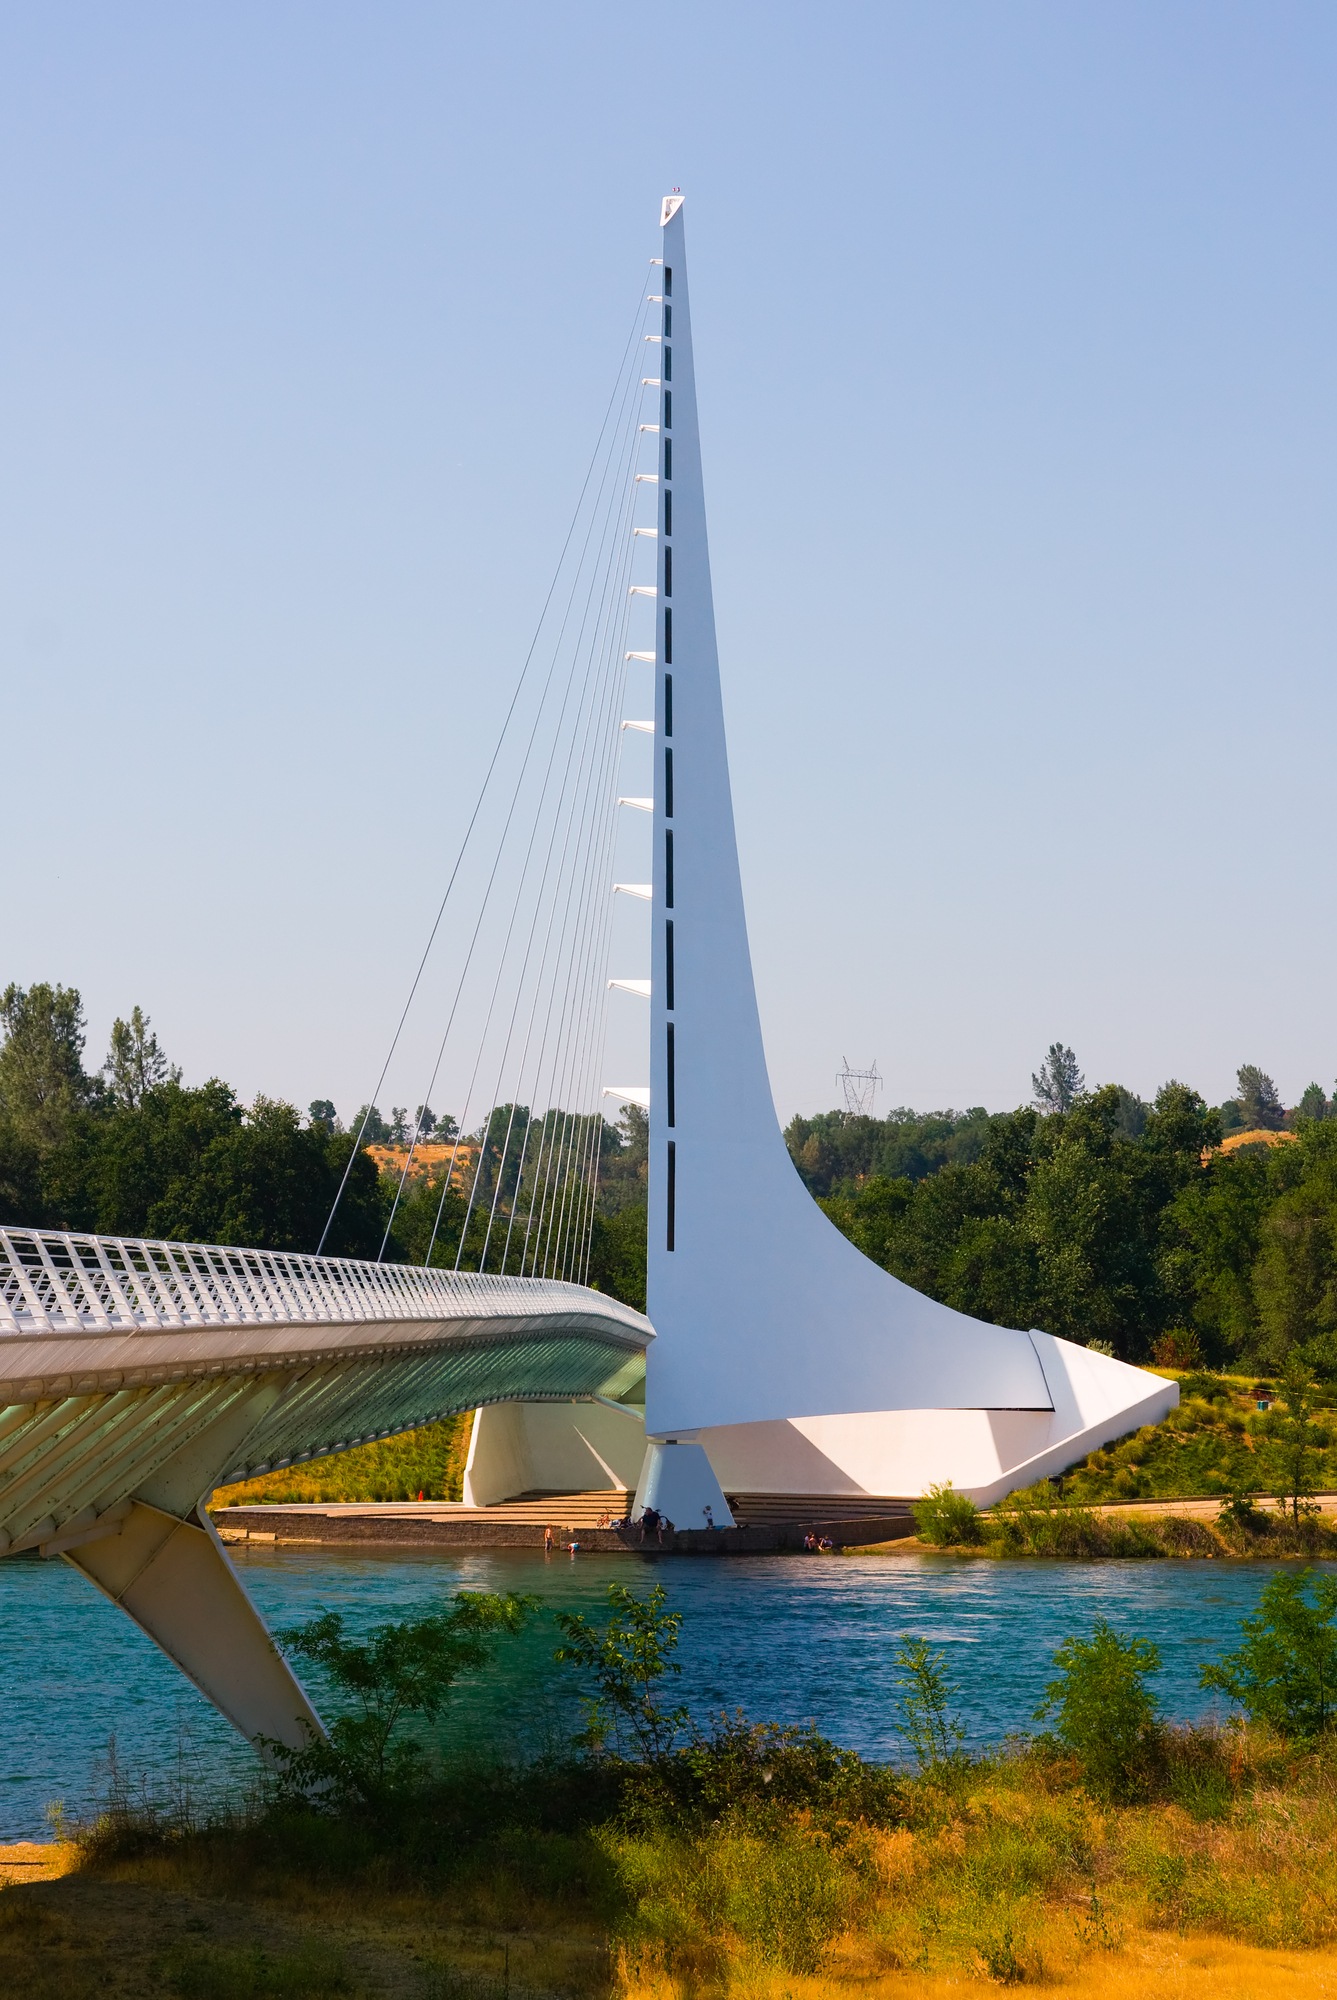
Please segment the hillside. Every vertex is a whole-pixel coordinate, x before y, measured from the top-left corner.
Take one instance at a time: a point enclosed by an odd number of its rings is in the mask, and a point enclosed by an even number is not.
[[[1226,1496],[1234,1492],[1273,1494],[1277,1486],[1275,1456],[1287,1415],[1273,1400],[1275,1383],[1197,1372],[1181,1376],[1181,1405],[1162,1425],[1145,1427],[1113,1446],[1093,1452],[1061,1479],[1062,1497],[1085,1505],[1141,1499]],[[1313,1491],[1337,1491],[1337,1407],[1331,1390],[1317,1390],[1309,1468]],[[1257,1407],[1262,1400],[1273,1404],[1265,1413]]]
[[[399,1501],[418,1499],[459,1500],[473,1414],[469,1411],[382,1442],[363,1445],[261,1477],[215,1489],[210,1505],[321,1503],[364,1500]]]

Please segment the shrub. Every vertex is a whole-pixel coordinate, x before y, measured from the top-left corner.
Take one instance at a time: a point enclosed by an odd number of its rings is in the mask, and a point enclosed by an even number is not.
[[[976,1545],[983,1539],[979,1511],[968,1495],[958,1493],[949,1482],[945,1485],[931,1485],[925,1495],[914,1503],[912,1510],[918,1535],[933,1546]]]
[[[1092,1790],[1114,1800],[1127,1800],[1144,1786],[1158,1736],[1156,1702],[1145,1682],[1161,1666],[1159,1651],[1152,1643],[1119,1635],[1104,1619],[1096,1620],[1089,1641],[1073,1635],[1060,1646],[1053,1659],[1059,1675],[1046,1687],[1046,1699],[1036,1711],[1036,1720],[1055,1715],[1054,1734],[1063,1747],[1075,1755]]]
[[[945,1656],[921,1637],[905,1634],[893,1655],[898,1671],[896,1686],[901,1690],[900,1707],[902,1720],[895,1727],[908,1743],[922,1772],[938,1779],[955,1780],[964,1768],[964,1731],[950,1711],[958,1689],[947,1672]]]
[[[1153,1348],[1153,1360],[1156,1367],[1192,1371],[1200,1368],[1203,1358],[1201,1344],[1196,1332],[1192,1329],[1176,1328],[1164,1332],[1156,1341]]]
[[[678,1644],[682,1615],[667,1611],[664,1587],[657,1584],[646,1599],[639,1599],[625,1586],[614,1582],[608,1586],[609,1619],[602,1631],[579,1613],[557,1612],[557,1622],[566,1639],[554,1657],[581,1670],[591,1691],[583,1697],[588,1719],[583,1746],[600,1750],[612,1736],[620,1749],[633,1745],[646,1761],[666,1757],[689,1719],[686,1707],[665,1708],[660,1701],[659,1684],[665,1675],[682,1671],[672,1656]]]
[[[1268,1583],[1260,1595],[1258,1613],[1242,1622],[1243,1642],[1237,1650],[1202,1668],[1201,1685],[1227,1694],[1253,1720],[1264,1721],[1283,1735],[1310,1742],[1328,1730],[1337,1716],[1337,1577],[1319,1576],[1307,1569],[1301,1573],[1281,1572]]]
[[[496,1638],[520,1631],[535,1603],[531,1598],[460,1591],[450,1607],[411,1619],[374,1626],[364,1643],[347,1638],[341,1613],[328,1612],[277,1635],[282,1646],[315,1666],[332,1689],[356,1702],[356,1710],[336,1717],[328,1734],[298,1751],[267,1741],[287,1792],[303,1795],[321,1793],[332,1803],[373,1803],[420,1780],[423,1747],[401,1731],[411,1717],[430,1722],[438,1718],[460,1673],[487,1664]]]
[[[1231,1528],[1246,1533],[1258,1531],[1265,1526],[1265,1517],[1251,1493],[1238,1486],[1220,1506],[1217,1525],[1222,1528]]]
[[[631,1823],[697,1831],[734,1817],[751,1826],[761,1814],[773,1821],[799,1812],[810,1816],[814,1824],[845,1824],[861,1819],[886,1828],[899,1823],[902,1815],[902,1782],[886,1767],[864,1763],[856,1753],[839,1748],[810,1727],[748,1722],[745,1717],[721,1717],[710,1736],[701,1735],[657,1762],[623,1770],[624,1817]]]

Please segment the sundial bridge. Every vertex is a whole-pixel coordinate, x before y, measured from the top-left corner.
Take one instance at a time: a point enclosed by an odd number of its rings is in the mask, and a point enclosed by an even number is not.
[[[638,1493],[680,1523],[731,1522],[724,1491],[903,1498],[945,1480],[987,1504],[1172,1409],[1178,1388],[1161,1378],[1041,1330],[986,1325],[914,1291],[862,1256],[813,1203],[789,1160],[771,1098],[750,961],[731,801],[707,542],[681,198],[663,202],[656,289],[643,301],[597,490],[559,643],[571,650],[566,698],[544,683],[500,840],[511,838],[517,804],[537,799],[485,1016],[500,1049],[485,1131],[502,1109],[490,1186],[480,1145],[455,1262],[474,1227],[480,1271],[11,1229],[0,1233],[0,1554],[62,1556],[134,1618],[246,1736],[299,1744],[319,1720],[249,1601],[204,1508],[217,1483],[473,1409],[472,1498],[498,1500],[521,1484],[560,1491],[574,1435],[587,1445],[597,1419]],[[609,997],[648,1010],[648,1081],[610,1091],[648,1108],[648,1268],[646,1317],[585,1284],[599,1143],[592,1132]],[[612,894],[628,894],[648,919],[648,965],[609,977]],[[611,880],[617,811],[644,816],[649,881]],[[620,794],[619,746],[649,749],[651,792]],[[583,1118],[527,1121],[520,1102],[579,1100]],[[622,716],[628,673],[641,676],[646,718]],[[534,751],[552,715],[547,762]]]

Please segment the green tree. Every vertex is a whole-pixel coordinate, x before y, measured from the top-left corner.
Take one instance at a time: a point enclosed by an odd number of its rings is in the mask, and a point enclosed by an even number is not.
[[[113,1023],[108,1054],[103,1067],[112,1101],[123,1108],[137,1109],[148,1091],[167,1081],[180,1082],[180,1070],[169,1064],[147,1017],[136,1003],[127,1022],[118,1017]]]
[[[682,1615],[668,1610],[665,1590],[657,1584],[644,1600],[616,1581],[608,1586],[609,1617],[601,1629],[579,1613],[557,1612],[557,1623],[565,1638],[554,1657],[573,1666],[585,1677],[587,1725],[583,1740],[589,1748],[601,1749],[611,1737],[621,1751],[634,1746],[646,1762],[667,1758],[689,1718],[684,1706],[664,1707],[659,1688],[665,1676],[682,1671],[673,1656],[679,1642]]]
[[[1034,1104],[1044,1113],[1063,1113],[1071,1108],[1085,1087],[1085,1080],[1073,1050],[1059,1042],[1050,1045],[1039,1072],[1032,1074]]]
[[[77,1126],[67,1146],[51,1162],[47,1185],[72,1224],[110,1233],[281,1249],[315,1249],[354,1143],[353,1134],[331,1134],[322,1124],[306,1125],[293,1107],[262,1099],[244,1108],[229,1087],[216,1079],[193,1090],[171,1081],[148,1090],[137,1107],[113,1106]],[[374,1256],[381,1245],[386,1209],[374,1165],[364,1153],[354,1158],[326,1248],[330,1254]]]
[[[390,1126],[375,1106],[363,1104],[352,1119],[349,1130],[358,1138],[362,1146],[391,1143],[392,1135]]]
[[[1297,1110],[1298,1119],[1320,1120],[1333,1116],[1333,1107],[1330,1103],[1322,1086],[1315,1082],[1311,1082],[1302,1093]]]
[[[312,1100],[308,1107],[308,1119],[313,1126],[323,1126],[327,1132],[332,1134],[340,1129],[336,1108],[332,1100],[324,1099]]]
[[[914,1183],[905,1176],[894,1180],[877,1173],[859,1185],[845,1184],[819,1203],[834,1223],[861,1251],[875,1262],[886,1265],[895,1254],[898,1234],[914,1194]]]
[[[628,1103],[623,1106],[615,1126],[606,1126],[600,1147],[598,1206],[600,1214],[611,1219],[624,1209],[643,1209],[647,1203],[649,1118],[647,1111],[637,1104]]]
[[[81,997],[76,989],[42,983],[25,990],[12,982],[0,997],[0,1023],[5,1037],[0,1047],[0,1115],[18,1140],[46,1152],[64,1141],[76,1116],[94,1095],[93,1085],[83,1070],[82,1058],[86,1035]]]
[[[1302,1506],[1316,1490],[1319,1455],[1329,1442],[1328,1432],[1313,1419],[1314,1373],[1298,1354],[1289,1355],[1282,1377],[1282,1395],[1286,1408],[1285,1417],[1274,1418],[1269,1453],[1276,1477],[1277,1498],[1283,1509],[1289,1506],[1295,1525],[1299,1524]]]
[[[1249,1718],[1267,1724],[1285,1736],[1311,1741],[1328,1731],[1337,1715],[1337,1577],[1281,1571],[1262,1590],[1257,1613],[1243,1620],[1240,1648],[1203,1667],[1200,1685],[1223,1693],[1239,1704]]]
[[[1337,1125],[1327,1121],[1304,1125],[1295,1144],[1273,1147],[1263,1163],[1269,1204],[1261,1218],[1251,1280],[1257,1322],[1256,1359],[1260,1366],[1279,1370],[1296,1349],[1316,1354],[1315,1344],[1337,1333]]]
[[[297,1658],[312,1665],[335,1695],[356,1704],[331,1723],[328,1739],[295,1752],[270,1744],[289,1784],[308,1795],[333,1790],[334,1796],[375,1804],[418,1780],[424,1759],[424,1746],[404,1725],[436,1722],[461,1674],[488,1665],[498,1639],[518,1633],[536,1606],[532,1597],[459,1592],[449,1608],[373,1627],[364,1641],[348,1637],[344,1615],[329,1610],[304,1624],[278,1632],[278,1643]]]
[[[1238,1099],[1246,1129],[1281,1129],[1285,1121],[1285,1112],[1272,1078],[1255,1065],[1247,1064],[1241,1066],[1237,1073]]]
[[[983,1153],[993,1121],[983,1106],[958,1113],[950,1110],[922,1114],[900,1106],[882,1118],[856,1117],[834,1110],[810,1118],[794,1117],[784,1133],[792,1160],[811,1193],[820,1198],[852,1193],[871,1179],[918,1182],[948,1166],[969,1164]]]
[[[592,1220],[588,1281],[592,1286],[643,1312],[646,1302],[647,1207],[643,1205],[622,1209],[609,1217],[596,1212]]]
[[[1126,1800],[1143,1787],[1157,1735],[1157,1703],[1146,1682],[1160,1667],[1160,1653],[1152,1643],[1120,1635],[1103,1619],[1096,1619],[1090,1639],[1071,1636],[1055,1651],[1054,1662],[1059,1674],[1046,1686],[1045,1700],[1036,1711],[1037,1721],[1054,1715],[1054,1736],[1078,1761],[1092,1790],[1111,1799]]]
[[[0,1116],[0,1225],[39,1226],[49,1220],[61,1221],[59,1216],[49,1218],[44,1199],[40,1156],[36,1147],[21,1138],[7,1122]]]
[[[1170,1202],[1162,1220],[1160,1267],[1169,1295],[1178,1302],[1178,1317],[1193,1324],[1210,1359],[1219,1365],[1255,1351],[1261,1334],[1254,1278],[1267,1212],[1273,1199],[1268,1160],[1259,1150],[1212,1156],[1199,1174],[1190,1178]]]

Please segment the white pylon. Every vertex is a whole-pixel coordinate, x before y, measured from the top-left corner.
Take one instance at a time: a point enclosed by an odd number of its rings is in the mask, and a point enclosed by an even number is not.
[[[1096,1445],[1167,1413],[1179,1391],[1163,1379],[1041,1332],[985,1325],[914,1291],[863,1256],[825,1217],[796,1175],[775,1118],[755,998],[732,813],[706,532],[681,197],[664,200],[656,618],[657,632],[651,1016],[648,1309],[657,1337],[648,1358],[646,1421],[650,1440],[700,1441],[726,1490],[906,1495],[947,1479],[984,1501],[1068,1464]],[[653,1442],[642,1490],[655,1483]]]

